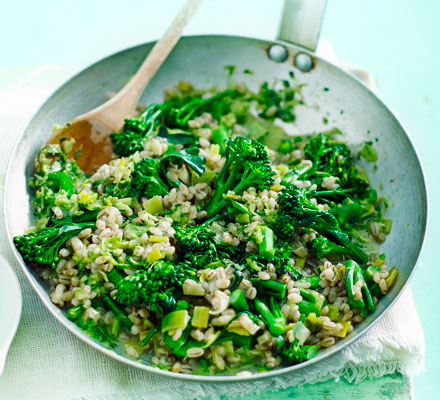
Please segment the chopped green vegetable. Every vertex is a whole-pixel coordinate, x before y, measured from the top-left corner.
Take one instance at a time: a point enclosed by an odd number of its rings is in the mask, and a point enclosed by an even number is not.
[[[262,240],[259,246],[259,254],[263,257],[269,261],[272,259],[275,254],[274,241],[274,234],[272,230],[268,227],[266,226],[262,226],[264,227],[260,227],[261,234],[262,236]]]
[[[317,318],[316,314],[312,313],[310,313],[306,318],[304,322],[305,326],[312,332],[314,332],[318,331],[322,328],[323,324],[323,321],[318,318]]]
[[[230,302],[233,308],[238,312],[245,311],[249,311],[249,306],[243,293],[240,289],[236,289],[231,293],[230,298]]]
[[[297,340],[298,340],[300,345],[303,345],[307,340],[311,334],[311,331],[307,328],[303,322],[299,321],[295,323],[294,331],[294,335]]]
[[[180,329],[184,329],[188,325],[189,319],[188,310],[178,310],[167,314],[162,318],[161,331],[163,333],[172,330]]]
[[[192,326],[199,328],[207,328],[209,319],[209,308],[204,306],[195,306],[194,308],[193,317],[191,322]]]

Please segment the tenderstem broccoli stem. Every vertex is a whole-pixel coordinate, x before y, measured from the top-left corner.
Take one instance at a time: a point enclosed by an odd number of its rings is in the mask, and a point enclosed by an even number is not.
[[[363,265],[367,263],[369,258],[367,254],[362,250],[351,240],[350,236],[345,233],[344,232],[332,229],[326,229],[323,233],[332,240],[338,241],[341,245],[346,247],[351,253],[354,258]]]
[[[103,296],[103,300],[107,305],[113,313],[115,317],[116,318],[120,321],[123,326],[127,328],[131,328],[133,324],[125,314],[117,305],[108,295]]]
[[[111,271],[109,272],[107,272],[107,276],[108,280],[114,284],[116,284],[123,279],[123,277],[119,272],[116,267],[113,267]]]
[[[360,266],[353,260],[349,260],[346,264],[346,270],[345,283],[346,287],[347,295],[351,304],[352,308],[364,308],[366,304],[369,311],[373,311],[375,308],[373,297],[370,291],[362,270]],[[361,289],[363,296],[363,298],[356,300],[354,287],[357,281],[362,281],[363,284]]]
[[[375,304],[373,298],[373,297],[370,291],[367,283],[364,277],[362,269],[358,266],[357,266],[356,270],[357,278],[363,282],[363,285],[361,289],[363,296],[364,297],[369,311],[373,311],[375,308]]]
[[[310,289],[315,289],[319,288],[319,284],[320,280],[321,280],[319,275],[312,275],[314,276],[305,277],[298,282],[306,282],[310,283]]]
[[[235,92],[232,90],[226,90],[206,99],[196,98],[192,100],[182,107],[177,111],[177,116],[176,120],[177,124],[183,128],[187,126],[188,122],[198,111],[222,98],[232,94]],[[165,107],[167,107],[166,104],[165,102]]]
[[[273,296],[280,299],[284,299],[286,295],[286,284],[273,280],[251,279],[251,282],[258,288],[256,289],[265,294]]]
[[[234,160],[231,158],[229,158],[221,170],[220,174],[217,178],[217,182],[224,182],[223,184],[217,185],[214,194],[206,208],[207,218],[210,218],[216,215],[225,205],[226,201],[223,197],[228,191],[233,190],[233,186],[236,181],[240,167],[242,166],[237,161],[229,172],[229,177],[225,180],[225,176],[230,166]],[[237,195],[239,193],[235,188],[234,191]]]
[[[119,320],[119,319],[114,318],[111,324],[111,330],[110,328],[111,334],[115,337],[117,337],[119,334],[120,330],[120,326],[121,324]]]
[[[298,304],[299,311],[301,314],[308,315],[311,313],[315,313],[316,317],[320,315],[320,309],[317,304],[311,302],[306,300],[301,300]]]
[[[280,305],[276,299],[272,296],[270,296],[269,299],[269,307],[276,320],[283,328],[284,330],[285,324],[285,318],[283,314],[282,313]]]
[[[148,333],[145,337],[140,343],[142,347],[145,347],[155,334],[159,332],[160,330],[160,324],[158,324],[148,332]]]
[[[277,336],[283,334],[285,326],[285,321],[278,304],[277,304],[272,296],[269,300],[269,304],[273,307],[272,311],[267,304],[262,299],[256,298],[254,302],[256,311],[258,311],[269,330],[272,335]]]
[[[230,302],[233,307],[237,312],[248,311],[249,311],[249,306],[243,293],[240,289],[239,289],[238,288],[232,292],[230,296]]]
[[[259,246],[259,254],[267,260],[269,261],[273,258],[275,253],[274,242],[274,235],[273,230],[266,226],[261,226],[260,229],[263,237],[262,241]]]
[[[325,301],[325,296],[318,292],[313,290],[309,289],[300,288],[300,295],[307,300],[312,302],[316,304],[321,309]]]
[[[213,141],[214,143],[219,145],[220,147],[220,154],[224,154],[223,153],[225,149],[227,140],[229,139],[229,135],[226,127],[221,125],[219,128],[213,130]]]
[[[161,107],[156,104],[151,104],[139,115],[138,119],[143,119],[144,123],[148,124],[148,128],[144,135],[146,137],[147,137],[151,134],[157,124],[158,120],[158,119],[162,113]]]
[[[346,270],[345,283],[347,294],[350,300],[353,300],[355,295],[354,286],[354,266],[352,260],[349,260],[346,265]]]
[[[349,260],[346,264],[345,284],[350,307],[353,308],[358,308],[362,309],[366,306],[362,298],[355,300],[355,292],[354,288],[355,282],[355,266],[357,265],[353,260]]]
[[[84,313],[84,309],[83,305],[77,305],[79,306],[75,306],[68,309],[67,313],[69,318],[75,320],[77,319]]]

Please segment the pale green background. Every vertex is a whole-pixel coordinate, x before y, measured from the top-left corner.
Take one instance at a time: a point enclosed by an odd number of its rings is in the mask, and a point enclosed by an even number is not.
[[[433,0],[368,0],[329,0],[321,36],[332,41],[339,60],[367,69],[375,76],[379,92],[388,105],[397,112],[413,138],[425,169],[430,193],[430,226],[420,265],[411,284],[419,314],[425,331],[426,345],[426,373],[414,378],[416,399],[437,399],[440,386],[440,347],[438,339],[440,323],[437,311],[438,283],[440,279],[440,270],[437,262],[438,240],[436,229],[440,222],[440,216],[436,202],[440,190],[438,176],[440,164],[439,148],[440,104],[439,44],[440,38],[440,2]],[[50,77],[48,84],[54,86],[91,63],[120,49],[158,38],[162,34],[183,1],[172,0],[147,1],[135,0],[123,2],[112,0],[81,0],[73,1],[51,0],[14,0],[2,5],[0,30],[0,83],[10,82],[15,84],[20,75],[47,64],[57,64],[62,68]],[[267,39],[275,38],[283,0],[206,0],[186,31],[186,34],[222,33],[261,37]],[[331,398],[332,385],[324,387]],[[285,391],[282,396],[287,399],[289,392]]]

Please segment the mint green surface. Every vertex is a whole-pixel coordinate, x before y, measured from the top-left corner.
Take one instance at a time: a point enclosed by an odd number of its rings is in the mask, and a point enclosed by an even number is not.
[[[440,213],[436,203],[440,193],[438,174],[440,167],[439,149],[440,145],[440,76],[439,71],[440,3],[434,0],[368,0],[329,0],[321,37],[331,40],[339,60],[370,71],[376,79],[378,91],[387,104],[395,110],[410,133],[418,150],[426,172],[430,197],[430,227],[419,267],[411,283],[417,308],[425,331],[426,345],[426,373],[414,378],[415,399],[438,399],[440,361],[440,345],[437,339],[440,327],[440,319],[434,315],[432,298],[439,291],[440,271],[436,255],[437,245],[436,227],[440,226]],[[115,0],[78,0],[74,2],[43,0],[36,2],[17,0],[2,7],[3,18],[0,27],[0,83],[15,81],[21,70],[27,71],[49,64],[56,64],[67,70],[74,72],[117,50],[159,37],[183,1],[164,0],[160,1],[133,0],[126,2],[132,9]],[[282,0],[206,0],[186,34],[224,33],[261,37],[269,40],[275,36],[282,4]],[[409,383],[398,376],[369,381],[358,387],[364,391],[364,398],[406,398]],[[276,398],[319,398],[310,393],[321,393],[321,398],[349,398],[337,394],[352,389],[343,384],[330,382],[307,387],[302,390],[288,389],[278,394]],[[381,391],[379,387],[390,387],[389,379],[403,390],[391,392]],[[49,86],[60,83],[55,74]],[[274,394],[269,393],[260,398],[274,398]]]

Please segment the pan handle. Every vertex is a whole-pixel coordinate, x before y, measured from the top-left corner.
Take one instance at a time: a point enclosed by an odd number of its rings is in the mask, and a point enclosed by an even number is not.
[[[326,0],[285,0],[277,38],[279,40],[290,42],[314,51],[316,49],[318,41],[326,4]]]

